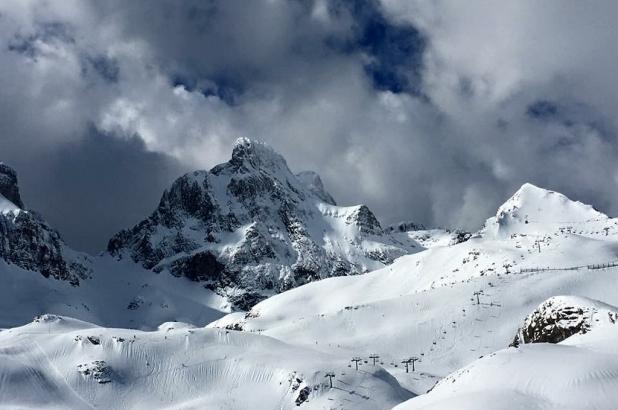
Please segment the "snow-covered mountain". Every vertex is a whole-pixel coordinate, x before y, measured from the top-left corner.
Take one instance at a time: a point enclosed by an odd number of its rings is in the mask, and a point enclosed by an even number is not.
[[[74,251],[67,247],[61,238],[58,232],[53,229],[36,213],[25,209],[19,191],[16,172],[6,164],[0,163],[0,256],[5,262],[26,270],[38,272],[44,276],[67,281],[73,285],[77,286],[81,280],[88,278],[92,274],[91,262],[87,256]]]
[[[229,312],[229,303],[209,290],[165,275],[155,275],[130,261],[117,261],[109,256],[92,257],[69,248],[62,240],[58,232],[52,228],[35,212],[25,208],[21,199],[15,171],[0,163],[0,328],[15,326],[31,320],[33,316],[48,312],[69,315],[103,325],[142,328],[155,328],[164,321],[184,320],[201,326]]]
[[[164,194],[160,205],[152,216],[131,230],[117,235],[110,243],[111,253],[93,257],[70,249],[55,230],[33,211],[25,208],[21,199],[15,171],[4,164],[0,165],[0,282],[0,327],[20,324],[36,315],[48,312],[66,315],[108,326],[155,328],[163,321],[182,320],[198,325],[203,325],[224,315],[234,307],[248,308],[259,299],[285,288],[323,276],[358,273],[383,266],[405,253],[423,249],[411,240],[400,240],[383,232],[376,218],[365,206],[337,207],[316,173],[291,174],[283,158],[266,145],[242,139],[236,144],[232,160],[208,172],[197,172],[183,176]],[[133,248],[123,248],[123,241],[129,241]]]
[[[563,231],[594,237],[601,235],[609,236],[610,231],[615,233],[617,223],[604,214],[596,210],[590,205],[571,200],[562,194],[537,187],[527,182],[508,200],[499,208],[495,217],[488,219],[482,232],[486,236],[504,237],[510,235],[538,234],[543,232],[552,233]]]
[[[119,259],[130,259],[157,273],[163,272],[197,281],[229,299],[236,308],[247,309],[268,296],[322,278],[363,273],[383,267],[399,257],[423,249],[409,237],[396,237],[383,230],[373,213],[364,205],[345,207],[336,206],[332,197],[325,189],[318,175],[310,171],[293,175],[284,158],[264,143],[241,138],[234,145],[231,160],[208,171],[197,171],[182,176],[164,193],[159,205],[152,215],[132,228],[118,233],[109,241],[108,252]]]
[[[557,295],[576,295],[600,300],[613,305],[618,305],[618,288],[614,286],[618,270],[618,236],[617,221],[559,194],[526,184],[491,217],[482,229],[465,242],[432,247],[422,252],[400,258],[391,265],[359,277],[331,278],[302,286],[272,297],[254,306],[248,314],[233,313],[208,326],[241,329],[270,336],[298,346],[310,346],[346,357],[379,354],[386,370],[395,376],[403,386],[421,396],[439,380],[479,358],[510,346],[526,316],[545,300]],[[401,361],[411,356],[420,357],[415,374],[402,371]]]
[[[110,242],[108,253],[92,258],[70,250],[52,229],[21,203],[15,173],[4,165],[0,174],[0,322],[0,335],[0,408],[217,408],[391,409],[514,408],[611,408],[618,398],[618,307],[618,221],[560,194],[525,183],[476,233],[432,229],[405,223],[383,229],[366,206],[338,207],[315,173],[292,174],[282,157],[263,144],[239,139],[228,163],[181,177],[165,192],[155,213],[132,229],[119,233]],[[88,274],[70,271],[73,262],[81,264]],[[247,308],[270,295],[246,312],[231,312],[233,307]],[[53,274],[63,265],[69,274]]]

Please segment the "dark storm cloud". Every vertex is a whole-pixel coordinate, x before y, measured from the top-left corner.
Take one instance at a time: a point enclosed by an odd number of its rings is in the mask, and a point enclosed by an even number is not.
[[[311,18],[307,2],[285,1],[187,1],[180,3],[169,0],[152,1],[139,0],[130,2],[111,1],[97,3],[103,19],[115,21],[120,27],[120,35],[126,38],[145,42],[157,64],[167,75],[198,87],[234,89],[237,94],[246,90],[268,92],[262,87],[270,87],[308,73],[321,64],[320,58],[328,58],[329,50],[324,43],[329,36],[346,36],[338,28]]]
[[[41,210],[64,234],[73,246],[90,250],[103,246],[111,231],[130,224],[155,205],[163,185],[188,168],[208,168],[228,158],[232,142],[240,136],[264,139],[285,155],[294,170],[316,169],[340,204],[367,203],[386,223],[408,218],[427,225],[477,227],[521,184],[528,181],[591,203],[611,214],[618,214],[617,163],[618,56],[610,52],[618,39],[615,18],[618,14],[616,2],[600,1],[593,5],[564,1],[470,2],[399,0],[338,0],[182,1],[165,0],[44,2],[32,0],[7,0],[0,4],[0,159],[17,166],[30,207]],[[81,209],[80,196],[87,199],[88,209]]]

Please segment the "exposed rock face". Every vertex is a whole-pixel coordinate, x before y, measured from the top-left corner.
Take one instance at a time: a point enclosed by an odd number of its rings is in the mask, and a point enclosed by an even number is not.
[[[15,205],[20,208],[24,208],[24,206],[20,196],[17,180],[17,176],[15,171],[4,163],[0,162],[0,194],[10,201]]]
[[[455,230],[455,231],[451,233],[453,234],[452,239],[450,243],[450,245],[454,245],[460,243],[466,242],[468,240],[472,237],[472,234],[469,232],[461,230]]]
[[[316,173],[302,173],[300,179],[290,171],[284,159],[265,144],[240,138],[234,147],[231,160],[208,171],[198,171],[182,176],[163,195],[158,207],[152,215],[131,229],[120,232],[111,239],[108,246],[109,253],[119,258],[127,257],[156,272],[166,272],[200,282],[228,298],[237,308],[246,309],[269,295],[324,277],[360,273],[380,267],[407,253],[416,250],[414,241],[397,241],[382,230],[378,221],[366,206],[337,207]]]
[[[42,218],[34,212],[22,210],[23,204],[20,199],[15,171],[3,164],[0,164],[0,190],[3,197],[11,201],[16,207],[0,210],[0,258],[23,269],[40,272],[43,276],[68,281],[74,285],[78,285],[80,279],[88,277],[90,273],[89,263],[86,256],[74,252],[67,248],[57,232],[48,226]]]
[[[106,362],[101,360],[96,360],[88,363],[79,364],[77,367],[77,370],[84,378],[93,380],[100,384],[112,383],[113,373],[112,369],[108,366]]]
[[[65,257],[66,248],[58,233],[52,229],[38,216],[30,212],[21,211],[15,215],[0,214],[0,257],[9,263],[13,263],[23,269],[40,272],[44,276],[69,281],[75,285],[79,284],[79,279],[87,277],[90,272],[84,256],[83,263]]]
[[[525,318],[524,323],[510,345],[516,347],[523,343],[558,343],[576,334],[584,334],[590,331],[593,326],[599,326],[605,324],[615,324],[618,314],[613,307],[590,299],[568,296],[559,296],[548,299],[544,302],[533,312]]]
[[[346,224],[353,224],[357,225],[362,233],[379,235],[383,233],[382,229],[379,222],[375,216],[369,209],[366,205],[361,205],[355,209],[346,219]]]

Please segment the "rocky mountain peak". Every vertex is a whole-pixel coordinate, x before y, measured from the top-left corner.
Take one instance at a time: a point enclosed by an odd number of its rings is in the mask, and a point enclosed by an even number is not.
[[[18,186],[17,175],[14,169],[5,164],[0,161],[0,194],[10,201],[15,205],[20,208],[24,208],[24,205],[21,199],[19,190]]]
[[[267,144],[263,142],[243,137],[236,140],[232,151],[232,156],[229,164],[240,167],[243,166],[255,169],[268,170],[274,171],[280,169],[288,170],[287,164],[284,158],[276,152]]]
[[[319,176],[314,173],[301,173],[300,178],[291,173],[284,158],[264,143],[242,138],[236,141],[230,161],[216,166],[209,171],[198,171],[182,176],[164,193],[159,206],[152,215],[134,227],[117,233],[108,243],[108,252],[118,258],[128,257],[146,268],[201,282],[223,296],[239,309],[247,309],[266,296],[324,277],[361,273],[380,267],[417,248],[414,241],[398,241],[383,231],[376,217],[366,206],[338,207],[325,190]]]

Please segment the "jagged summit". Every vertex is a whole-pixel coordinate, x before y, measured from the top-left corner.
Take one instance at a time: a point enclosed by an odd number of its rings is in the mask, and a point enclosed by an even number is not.
[[[300,179],[290,171],[284,158],[264,143],[243,138],[236,140],[230,160],[207,171],[198,171],[181,176],[164,193],[158,207],[152,215],[131,229],[122,231],[109,240],[108,251],[117,258],[129,257],[146,268],[202,282],[231,301],[235,306],[245,309],[266,296],[324,277],[361,273],[378,268],[409,252],[420,249],[412,239],[399,241],[383,231],[374,215],[366,206],[337,207],[326,192],[317,174],[303,173]]]
[[[15,170],[4,163],[0,161],[0,206],[1,208],[2,197],[9,201],[17,207],[23,209],[24,205],[21,199],[18,185],[17,176]]]
[[[243,137],[237,139],[234,144],[231,158],[228,164],[237,167],[245,166],[256,169],[269,170],[276,170],[281,169],[289,171],[286,161],[281,155],[274,151],[274,149],[264,142]]]

